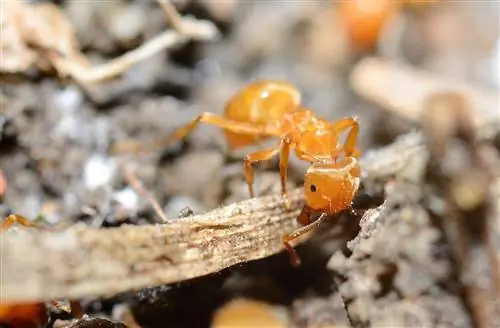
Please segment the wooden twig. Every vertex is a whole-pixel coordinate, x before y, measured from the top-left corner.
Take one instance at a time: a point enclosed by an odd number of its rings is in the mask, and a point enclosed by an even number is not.
[[[294,230],[297,224],[295,219],[300,210],[301,190],[296,190],[290,193],[292,211],[286,212],[281,196],[274,196],[252,199],[203,214],[163,224],[138,226],[127,225],[116,228],[99,229],[78,225],[64,231],[55,233],[22,231],[1,235],[0,258],[2,262],[0,285],[2,301],[24,301],[44,299],[78,298],[92,295],[96,296],[118,293],[143,287],[176,282],[216,272],[235,264],[269,256],[282,250],[281,232]]]
[[[69,62],[67,69],[72,77],[80,83],[86,85],[101,82],[115,77],[121,74],[137,63],[151,57],[162,50],[174,47],[190,40],[190,39],[205,40],[216,39],[219,35],[219,31],[211,21],[199,20],[189,17],[183,17],[181,23],[185,26],[189,26],[185,30],[190,32],[181,33],[177,30],[168,30],[149,40],[144,44],[133,50],[100,66],[89,68]]]
[[[351,83],[356,92],[389,112],[418,123],[420,122],[425,99],[433,93],[456,91],[468,97],[476,113],[474,117],[476,126],[486,127],[488,123],[493,121],[497,122],[500,116],[499,107],[500,92],[484,90],[461,81],[452,80],[426,71],[401,64],[386,59],[368,58],[361,61],[353,71],[351,75]]]

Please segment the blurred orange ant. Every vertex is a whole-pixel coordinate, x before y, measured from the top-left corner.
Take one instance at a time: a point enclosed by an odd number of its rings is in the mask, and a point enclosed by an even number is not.
[[[290,83],[276,80],[259,80],[245,87],[228,101],[225,110],[225,116],[205,112],[160,141],[164,145],[175,140],[184,139],[201,121],[223,129],[231,151],[273,137],[281,138],[279,145],[249,154],[244,159],[244,173],[251,197],[254,197],[253,183],[254,179],[253,163],[266,160],[280,154],[279,162],[282,194],[286,201],[286,208],[290,209],[286,188],[287,170],[290,152],[294,151],[298,158],[311,163],[305,175],[304,189],[306,204],[299,218],[300,223],[305,226],[283,237],[283,243],[290,253],[295,266],[300,265],[300,259],[289,242],[314,229],[329,215],[336,214],[349,207],[354,196],[358,189],[360,180],[360,168],[358,162],[359,152],[356,148],[357,138],[359,130],[359,123],[356,117],[346,117],[334,122],[329,122],[317,117],[312,110],[301,106],[301,92]],[[309,214],[317,210],[323,213],[316,221],[310,223]],[[339,137],[344,131],[348,131],[344,144],[340,143]],[[143,146],[135,145],[130,150],[139,150]],[[344,157],[338,160],[342,152]]]
[[[48,316],[47,309],[44,303],[11,304],[2,303],[0,306],[0,325],[2,324],[11,326],[16,327],[22,327],[26,328],[33,327],[39,327],[45,325],[48,321]]]
[[[17,223],[24,227],[34,228],[38,229],[42,229],[42,227],[37,225],[32,221],[19,214],[11,214],[7,216],[7,217],[2,223],[0,227],[0,232],[7,230],[15,223]]]
[[[22,303],[0,303],[0,326],[5,325],[22,328],[30,328],[45,327],[49,321],[49,308],[51,307],[56,310],[79,319],[83,318],[84,314],[81,305],[76,301],[70,301],[69,306],[57,301],[51,301],[46,303],[44,302]]]

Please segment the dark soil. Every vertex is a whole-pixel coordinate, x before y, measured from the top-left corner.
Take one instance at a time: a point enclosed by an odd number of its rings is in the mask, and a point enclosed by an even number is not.
[[[485,73],[493,59],[485,57],[485,32],[496,17],[484,17],[483,13],[495,11],[477,3],[476,8],[458,8],[452,5],[406,12],[402,40],[388,37],[377,51],[355,53],[343,39],[339,23],[330,17],[325,3],[228,1],[209,5],[187,1],[181,12],[214,21],[224,34],[222,40],[215,43],[192,42],[139,64],[121,78],[87,94],[71,83],[64,84],[49,76],[42,76],[17,83],[2,85],[0,125],[0,166],[8,185],[0,204],[0,216],[18,213],[47,225],[68,224],[81,221],[102,228],[128,223],[145,224],[159,221],[149,203],[129,187],[119,164],[123,162],[136,168],[137,175],[147,190],[153,193],[169,217],[177,217],[186,206],[196,212],[248,198],[243,176],[242,153],[229,154],[222,134],[215,128],[201,125],[187,140],[149,154],[117,157],[108,155],[109,147],[115,142],[126,139],[148,140],[172,131],[204,111],[222,113],[227,99],[248,82],[263,77],[289,79],[303,91],[305,103],[323,117],[331,120],[348,115],[357,115],[361,122],[360,149],[373,149],[389,143],[410,128],[410,124],[389,118],[374,106],[358,98],[348,84],[348,73],[361,57],[373,54],[400,59],[445,75],[457,76],[489,86],[499,82]],[[208,327],[215,311],[229,300],[239,297],[256,299],[285,307],[295,327],[324,327],[328,325],[351,325],[378,327],[472,327],[471,320],[459,294],[448,250],[440,240],[440,231],[429,222],[429,214],[423,202],[422,180],[408,182],[405,176],[394,184],[396,189],[375,220],[361,222],[361,233],[355,229],[333,239],[319,236],[297,248],[305,264],[297,270],[291,267],[286,253],[232,268],[214,275],[175,285],[157,287],[108,299],[82,300],[84,311],[90,316],[120,320],[112,310],[123,304],[129,305],[136,320],[142,327]],[[56,1],[71,18],[86,54],[101,61],[123,53],[167,28],[163,13],[154,1],[112,1],[100,2]],[[259,195],[279,191],[279,176],[276,160],[257,165],[256,191]],[[464,11],[482,38],[463,41],[454,29]],[[294,159],[291,165],[289,188],[301,184],[306,165]],[[125,40],[110,27],[111,23],[132,29],[133,40]],[[434,35],[428,32],[431,25],[447,26],[449,35]],[[129,9],[135,17],[133,25],[120,14],[123,9]],[[385,189],[385,180],[372,188]],[[441,37],[456,43],[443,45]],[[104,323],[94,323],[92,327],[109,327]],[[462,52],[462,48],[475,49],[474,53]],[[73,327],[90,327],[87,322]],[[87,25],[83,17],[91,17]]]

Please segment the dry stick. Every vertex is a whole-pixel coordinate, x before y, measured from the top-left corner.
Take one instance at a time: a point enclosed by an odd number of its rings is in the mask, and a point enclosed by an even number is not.
[[[282,251],[281,233],[297,228],[296,218],[300,210],[302,197],[301,189],[290,192],[292,211],[285,211],[281,195],[252,199],[203,214],[163,224],[138,226],[126,225],[117,228],[99,229],[77,225],[65,231],[55,233],[20,231],[16,234],[1,234],[0,256],[2,271],[0,279],[1,301],[27,301],[44,299],[79,298],[87,296],[104,296],[150,286],[177,282],[216,272],[235,264],[269,256]]]
[[[74,79],[84,86],[113,78],[124,72],[137,63],[151,57],[161,51],[186,42],[191,39],[204,40],[214,40],[219,37],[220,32],[212,22],[205,20],[200,20],[189,17],[182,17],[171,4],[159,1],[164,8],[168,8],[168,17],[173,23],[175,30],[169,30],[151,39],[144,44],[135,49],[128,52],[123,55],[104,64],[90,69],[76,63],[69,62],[66,69]]]

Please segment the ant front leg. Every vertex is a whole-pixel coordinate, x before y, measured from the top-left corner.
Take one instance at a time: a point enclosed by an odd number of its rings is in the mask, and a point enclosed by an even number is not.
[[[256,152],[245,156],[244,163],[244,172],[246,181],[249,189],[250,197],[254,198],[254,192],[253,188],[254,180],[254,172],[252,167],[252,163],[259,161],[267,160],[278,154],[280,148],[270,148],[272,149],[267,149]]]
[[[301,261],[297,253],[290,243],[292,241],[300,237],[305,234],[314,230],[318,228],[318,227],[327,217],[327,213],[322,213],[318,219],[311,223],[292,232],[292,233],[286,235],[282,238],[283,243],[290,255],[291,261],[292,266],[297,267],[301,265]]]
[[[347,117],[332,123],[332,128],[338,132],[339,134],[348,129],[349,131],[343,146],[345,156],[352,156],[358,158],[360,154],[360,150],[356,149],[357,140],[359,132],[359,120],[355,117]]]
[[[0,227],[0,232],[2,232],[9,229],[14,223],[17,223],[25,227],[36,228],[40,228],[36,225],[30,220],[20,215],[16,214],[10,214],[5,220]]]

